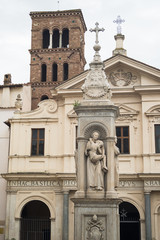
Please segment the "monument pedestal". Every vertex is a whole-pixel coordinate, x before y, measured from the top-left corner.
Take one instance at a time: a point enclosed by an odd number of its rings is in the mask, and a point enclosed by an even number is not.
[[[116,148],[115,127],[115,120],[119,114],[119,108],[113,104],[111,100],[112,93],[104,71],[103,64],[99,54],[100,46],[98,43],[98,32],[103,29],[98,28],[98,23],[96,23],[96,28],[91,30],[96,32],[96,43],[94,47],[95,53],[93,61],[90,65],[90,69],[82,87],[83,95],[83,100],[81,103],[74,107],[74,109],[78,117],[78,135],[77,133],[78,150],[76,157],[77,187],[77,191],[73,199],[75,210],[74,216],[75,218],[75,231],[74,240],[119,240],[120,236],[119,231],[119,205],[121,201],[118,197],[116,190],[118,175],[118,169],[117,156],[119,152]]]
[[[74,239],[79,240],[90,240],[94,239],[99,240],[118,240],[119,238],[119,207],[118,207],[121,201],[121,200],[116,198],[114,199],[93,199],[85,198],[77,199],[79,198],[75,198],[71,200],[74,202],[75,206],[75,232]]]

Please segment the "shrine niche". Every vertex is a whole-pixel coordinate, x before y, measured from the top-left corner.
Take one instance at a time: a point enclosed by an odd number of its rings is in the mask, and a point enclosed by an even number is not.
[[[122,69],[124,68],[120,68],[114,71],[109,74],[108,79],[112,84],[113,85],[119,87],[127,86],[129,85],[133,85],[137,82],[138,78],[133,72]]]

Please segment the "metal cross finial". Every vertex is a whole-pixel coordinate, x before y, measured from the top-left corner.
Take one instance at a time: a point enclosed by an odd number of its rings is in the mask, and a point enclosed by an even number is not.
[[[118,16],[116,20],[112,21],[117,24],[118,24],[117,29],[117,34],[121,34],[121,30],[122,30],[120,23],[121,24],[126,21],[120,18],[122,17]]]
[[[58,10],[59,12],[59,7],[60,3],[59,5],[59,0],[57,2],[58,6]]]
[[[98,27],[99,23],[97,22],[95,23],[96,27],[93,29],[88,30],[92,32],[94,31],[96,34],[96,39],[95,43],[98,44],[99,43],[98,38],[98,32],[101,31],[103,32],[105,29],[104,28],[100,28]]]

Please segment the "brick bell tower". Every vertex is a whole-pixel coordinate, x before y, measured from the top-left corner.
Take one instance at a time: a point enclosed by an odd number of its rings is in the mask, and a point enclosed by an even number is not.
[[[76,10],[59,11],[45,12],[31,12],[30,14],[32,21],[32,31],[31,50],[29,50],[31,55],[31,61],[30,80],[32,87],[32,109],[35,109],[40,101],[48,98],[52,98],[50,91],[54,87],[63,82],[79,74],[84,71],[84,67],[86,63],[84,55],[84,34],[87,29],[84,20],[81,10]]]

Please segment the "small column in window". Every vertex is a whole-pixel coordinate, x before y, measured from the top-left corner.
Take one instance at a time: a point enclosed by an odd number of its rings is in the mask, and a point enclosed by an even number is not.
[[[50,41],[49,48],[52,48],[52,44],[53,32],[51,31],[49,32],[50,36]]]
[[[62,31],[59,31],[59,47],[62,48]]]

